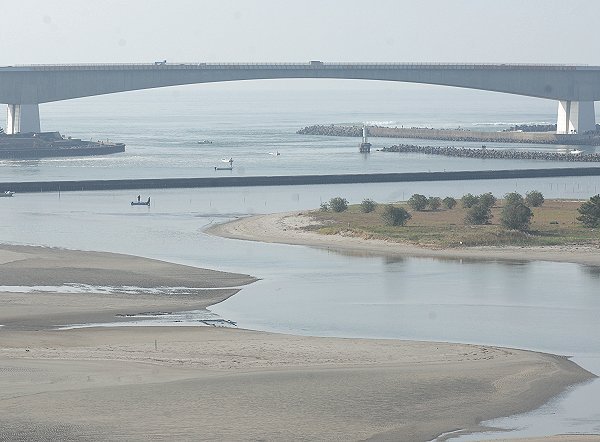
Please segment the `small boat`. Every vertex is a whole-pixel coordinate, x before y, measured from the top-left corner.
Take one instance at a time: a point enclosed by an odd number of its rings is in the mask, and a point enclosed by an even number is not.
[[[280,152],[278,151],[274,152],[269,152],[269,155],[275,156],[279,156],[280,154]]]
[[[213,144],[213,142],[209,140],[205,140],[207,139],[203,140],[197,141],[197,145],[198,144],[204,145]]]
[[[1,193],[0,192],[0,197],[14,197],[12,196],[16,193],[8,190]]]
[[[147,201],[140,201],[138,198],[138,201],[132,201],[131,204],[133,206],[150,206],[150,197],[148,197]]]
[[[584,152],[582,151],[584,150],[580,150],[574,149],[575,150],[570,150],[570,152],[569,153],[573,155],[578,155]]]
[[[214,169],[217,170],[232,170],[233,168],[233,161],[235,161],[231,158],[228,159],[224,158],[220,161],[230,164],[228,165],[230,166],[221,166],[223,167],[215,166]]]

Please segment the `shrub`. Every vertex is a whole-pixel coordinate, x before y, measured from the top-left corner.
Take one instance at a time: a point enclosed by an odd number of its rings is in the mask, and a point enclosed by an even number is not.
[[[401,207],[397,207],[391,204],[385,205],[385,207],[381,216],[383,220],[386,225],[395,226],[403,226],[411,217],[410,213],[405,209]]]
[[[457,205],[457,200],[451,197],[445,197],[442,202],[444,207],[451,210],[452,209]]]
[[[533,215],[532,211],[523,202],[517,202],[519,203],[506,204],[502,211],[500,219],[503,226],[509,229],[524,231],[529,229],[531,218]]]
[[[326,202],[322,203],[321,203],[320,207],[320,211],[325,212],[329,211],[329,204]]]
[[[478,197],[479,203],[480,203],[490,208],[491,208],[496,204],[497,200],[495,196],[490,192],[482,194]]]
[[[376,202],[372,200],[367,198],[362,201],[360,205],[360,208],[363,213],[369,213],[374,211],[377,205],[377,203]]]
[[[424,195],[418,194],[413,194],[406,203],[414,210],[417,211],[422,211],[426,208],[428,203],[428,199]]]
[[[526,193],[525,200],[526,205],[530,206],[531,207],[539,207],[543,204],[545,200],[542,193],[534,190]]]
[[[475,196],[469,193],[462,196],[461,200],[462,206],[465,208],[470,208],[477,204],[478,202],[478,197]]]
[[[591,228],[600,227],[600,194],[590,197],[589,201],[583,203],[578,209],[578,211],[581,215],[576,219],[582,222],[584,226]]]
[[[466,215],[465,220],[467,224],[477,225],[481,225],[488,224],[492,216],[491,211],[489,207],[481,203],[477,203],[469,208]]]
[[[524,204],[524,200],[522,196],[518,193],[516,192],[512,192],[507,194],[506,194],[504,198],[504,202],[505,206],[507,205]]]
[[[341,212],[345,211],[348,207],[348,201],[344,198],[339,197],[335,197],[329,200],[329,207],[332,211],[337,212]]]
[[[437,197],[429,197],[428,200],[428,207],[432,210],[436,210],[440,208],[442,203],[442,202],[441,198]]]

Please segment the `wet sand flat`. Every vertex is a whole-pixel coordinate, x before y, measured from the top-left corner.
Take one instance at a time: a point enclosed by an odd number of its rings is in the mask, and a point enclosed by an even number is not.
[[[55,330],[54,325],[105,321],[117,314],[205,306],[226,298],[255,279],[246,275],[234,275],[121,255],[29,247],[1,246],[0,251],[0,276],[10,278],[4,285],[57,285],[83,283],[100,286],[137,285],[143,287],[195,287],[188,295],[63,293],[0,293],[0,378],[0,440],[365,440],[424,441],[454,429],[477,429],[479,421],[533,409],[573,384],[595,377],[563,357],[519,350],[472,345],[385,340],[304,337],[211,327],[125,327]]]

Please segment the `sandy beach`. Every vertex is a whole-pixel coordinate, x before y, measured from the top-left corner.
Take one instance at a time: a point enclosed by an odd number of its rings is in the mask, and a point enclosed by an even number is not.
[[[564,357],[512,349],[471,345],[382,340],[303,337],[215,327],[123,327],[58,330],[54,326],[88,322],[114,322],[118,315],[154,311],[176,311],[205,307],[226,298],[256,280],[250,276],[212,271],[123,255],[36,247],[0,246],[0,277],[5,288],[0,293],[0,421],[0,440],[363,440],[426,441],[452,430],[478,430],[479,421],[534,409],[570,386],[595,377]],[[88,284],[92,286],[190,287],[190,293],[176,296],[152,293],[50,293],[9,291],[8,286],[62,286],[66,284]],[[555,440],[594,440],[574,436]]]
[[[570,262],[593,266],[600,266],[600,248],[596,246],[501,247],[473,247],[438,249],[422,247],[408,244],[372,239],[365,239],[347,235],[325,235],[301,229],[315,223],[307,214],[299,212],[251,216],[227,223],[211,226],[206,232],[215,235],[235,239],[301,245],[335,250],[348,253],[410,256],[460,259],[525,260]]]

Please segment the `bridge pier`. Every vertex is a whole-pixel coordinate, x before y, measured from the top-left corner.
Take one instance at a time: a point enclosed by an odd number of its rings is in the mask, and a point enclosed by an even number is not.
[[[557,134],[582,134],[588,131],[596,130],[594,101],[576,101],[560,100],[558,106],[557,129]]]
[[[33,132],[40,132],[39,104],[8,104],[6,133],[11,134]]]

